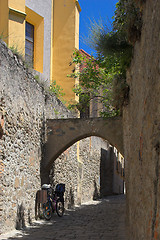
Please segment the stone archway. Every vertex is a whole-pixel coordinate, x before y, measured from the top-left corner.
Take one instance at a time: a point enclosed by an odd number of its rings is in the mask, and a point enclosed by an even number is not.
[[[59,157],[61,153],[62,153],[68,148],[76,142],[83,139],[87,137],[94,136],[100,137],[107,140],[111,145],[115,146],[118,150],[123,156],[123,132],[122,117],[114,117],[116,118],[105,119],[101,118],[85,119],[67,119],[47,120],[47,141],[44,147],[44,156],[41,163],[41,174],[42,182],[49,182],[49,177],[48,179],[50,169],[55,159]]]

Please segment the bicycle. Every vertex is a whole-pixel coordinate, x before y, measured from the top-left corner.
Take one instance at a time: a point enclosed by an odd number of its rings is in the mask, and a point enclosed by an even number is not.
[[[46,184],[42,185],[42,190],[47,190],[47,201],[43,204],[42,209],[43,207],[43,215],[46,220],[50,220],[52,216],[52,213],[56,212],[59,217],[62,217],[64,213],[64,200],[65,184],[57,184],[55,190],[55,192],[53,189],[50,184]]]

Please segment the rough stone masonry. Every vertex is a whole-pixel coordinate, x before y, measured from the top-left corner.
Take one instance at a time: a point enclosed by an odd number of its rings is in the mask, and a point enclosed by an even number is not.
[[[160,19],[159,14],[160,4],[160,0],[146,0],[143,6],[143,26],[141,36],[141,40],[136,43],[134,50],[134,57],[127,77],[127,81],[130,87],[130,100],[129,105],[124,108],[123,116],[124,118],[124,138],[126,165],[127,207],[127,219],[129,240],[156,240],[160,239],[160,185],[159,177],[160,164],[159,160],[160,148],[160,34]],[[33,205],[36,189],[40,187],[40,169],[39,162],[41,158],[41,144],[44,138],[43,123],[45,118],[56,118],[53,108],[58,107],[60,113],[59,117],[63,115],[70,116],[69,112],[63,108],[61,104],[55,99],[46,96],[41,88],[30,74],[23,67],[21,62],[1,42],[0,49],[0,108],[5,114],[5,134],[0,141],[0,205],[1,227],[5,226],[14,227],[15,224],[24,224],[26,220],[26,211],[29,218],[33,213]],[[69,152],[65,152],[64,159]],[[19,222],[18,216],[20,216],[21,222]]]
[[[41,177],[40,173],[41,161],[43,153],[43,146],[46,139],[46,127],[45,125],[46,119],[69,118],[73,116],[67,109],[54,95],[50,95],[45,89],[45,87],[38,83],[19,57],[13,54],[11,50],[2,42],[0,42],[0,116],[2,116],[3,128],[3,133],[0,139],[0,232],[5,232],[15,228],[22,228],[26,225],[31,223],[35,216],[35,204],[36,192],[41,188]],[[100,176],[101,148],[107,152],[109,146],[107,142],[99,138],[94,137],[87,138],[72,146],[63,153],[54,163],[50,172],[50,180],[53,185],[59,182],[64,182],[66,185],[65,199],[66,207],[71,207],[75,204],[90,200],[99,196],[100,188]],[[107,189],[104,183],[103,191],[112,193],[112,183],[113,174],[110,174],[111,178],[108,182]],[[111,171],[114,167],[114,161],[111,165]],[[108,159],[110,162],[110,157],[108,154]]]
[[[51,96],[45,92],[43,87],[38,84],[31,73],[25,68],[23,62],[7,48],[5,44],[1,42],[0,45],[0,112],[4,119],[4,134],[0,141],[0,227],[1,231],[9,229],[23,227],[34,215],[35,197],[36,191],[41,187],[40,170],[40,163],[41,159],[43,142],[45,141],[45,127],[44,125],[46,118],[69,117],[71,114],[56,97]],[[55,114],[58,110],[58,116]]]
[[[160,170],[160,158],[159,154],[160,138],[160,17],[159,13],[160,9],[160,0],[147,0],[143,7],[143,24],[141,36],[141,40],[136,43],[134,50],[134,55],[129,72],[128,73],[127,81],[130,87],[130,101],[128,106],[124,108],[123,116],[124,118],[124,142],[125,146],[126,172],[127,198],[127,218],[129,238],[131,240],[160,240]]]

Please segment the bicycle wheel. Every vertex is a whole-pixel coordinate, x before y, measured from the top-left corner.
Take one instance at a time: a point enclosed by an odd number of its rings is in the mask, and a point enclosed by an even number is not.
[[[56,204],[56,211],[58,216],[61,217],[63,216],[64,212],[64,203],[59,199],[57,199]]]
[[[44,204],[43,209],[43,215],[46,220],[50,220],[52,216],[52,208],[49,202],[48,202]]]

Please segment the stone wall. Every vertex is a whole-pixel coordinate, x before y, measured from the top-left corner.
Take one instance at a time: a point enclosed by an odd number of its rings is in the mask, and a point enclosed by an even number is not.
[[[52,168],[50,172],[50,181],[53,187],[54,187],[59,183],[64,183],[65,185],[65,206],[66,208],[70,208],[73,207],[76,202],[77,196],[78,176],[78,171],[77,152],[77,144],[74,144],[73,146],[67,149],[64,153],[60,155],[60,157],[56,159],[52,166]]]
[[[107,142],[96,137],[90,137],[92,138],[87,138],[80,141],[69,148],[54,162],[51,172],[51,181],[54,186],[59,182],[62,182],[66,184],[65,201],[65,205],[69,208],[74,207],[74,205],[80,204],[84,202],[96,199],[100,196],[100,168],[101,154],[101,150],[100,146],[104,145],[104,146],[107,151],[108,146]],[[95,145],[95,138],[97,143],[100,145]],[[72,164],[70,163],[72,158]]]
[[[41,187],[41,171],[40,167],[43,154],[43,147],[46,140],[46,119],[67,118],[73,118],[72,114],[65,107],[54,95],[50,95],[46,89],[38,83],[19,58],[11,52],[4,43],[0,42],[0,126],[2,126],[0,134],[0,233],[16,228],[19,229],[31,223],[35,218],[35,203],[36,193]],[[102,163],[102,148],[106,153],[109,146],[107,142],[97,137],[91,137],[76,143],[64,152],[54,163],[50,172],[50,180],[53,185],[61,182],[66,184],[65,201],[65,206],[70,208],[76,204],[80,204],[89,200],[95,199],[100,196],[108,195],[113,193],[113,171],[115,162],[108,158],[104,158]],[[106,186],[105,191],[101,194],[103,188],[101,182]],[[107,162],[111,164],[105,165]]]
[[[124,190],[123,187],[123,177],[121,177],[121,170],[119,173],[116,168],[117,160],[117,153],[116,149],[110,146],[107,141],[101,138],[97,137],[90,137],[82,140],[75,144],[71,147],[66,150],[54,163],[51,172],[50,177],[52,185],[55,186],[57,183],[62,182],[66,184],[65,201],[65,205],[69,208],[75,205],[83,203],[94,199],[95,200],[100,197],[102,197],[114,194],[122,194]]]
[[[127,198],[127,218],[129,238],[131,240],[156,240],[160,239],[160,183],[159,179],[160,175],[160,122],[160,15],[159,17],[160,4],[160,0],[147,0],[144,5],[143,14],[143,27],[140,41],[136,43],[134,50],[134,57],[128,74],[127,81],[130,87],[130,101],[128,106],[124,110],[124,140],[125,148],[126,170]]]
[[[0,111],[4,118],[4,134],[0,141],[0,227],[0,231],[10,230],[15,227],[19,228],[31,221],[34,217],[35,200],[36,192],[41,187],[40,169],[40,165],[42,153],[42,147],[45,140],[45,120],[48,118],[52,118],[71,117],[71,114],[56,97],[49,95],[36,81],[32,75],[25,67],[22,61],[15,56],[1,41],[0,44]]]
[[[103,144],[105,149],[109,148],[108,147],[108,143],[96,137],[92,137],[90,138],[86,138],[85,140],[81,141],[80,142],[80,158],[82,170],[81,175],[81,183],[80,181],[81,186],[82,202],[89,201],[93,199],[97,199],[100,195],[100,172],[101,154],[101,150],[100,145],[102,148]]]

